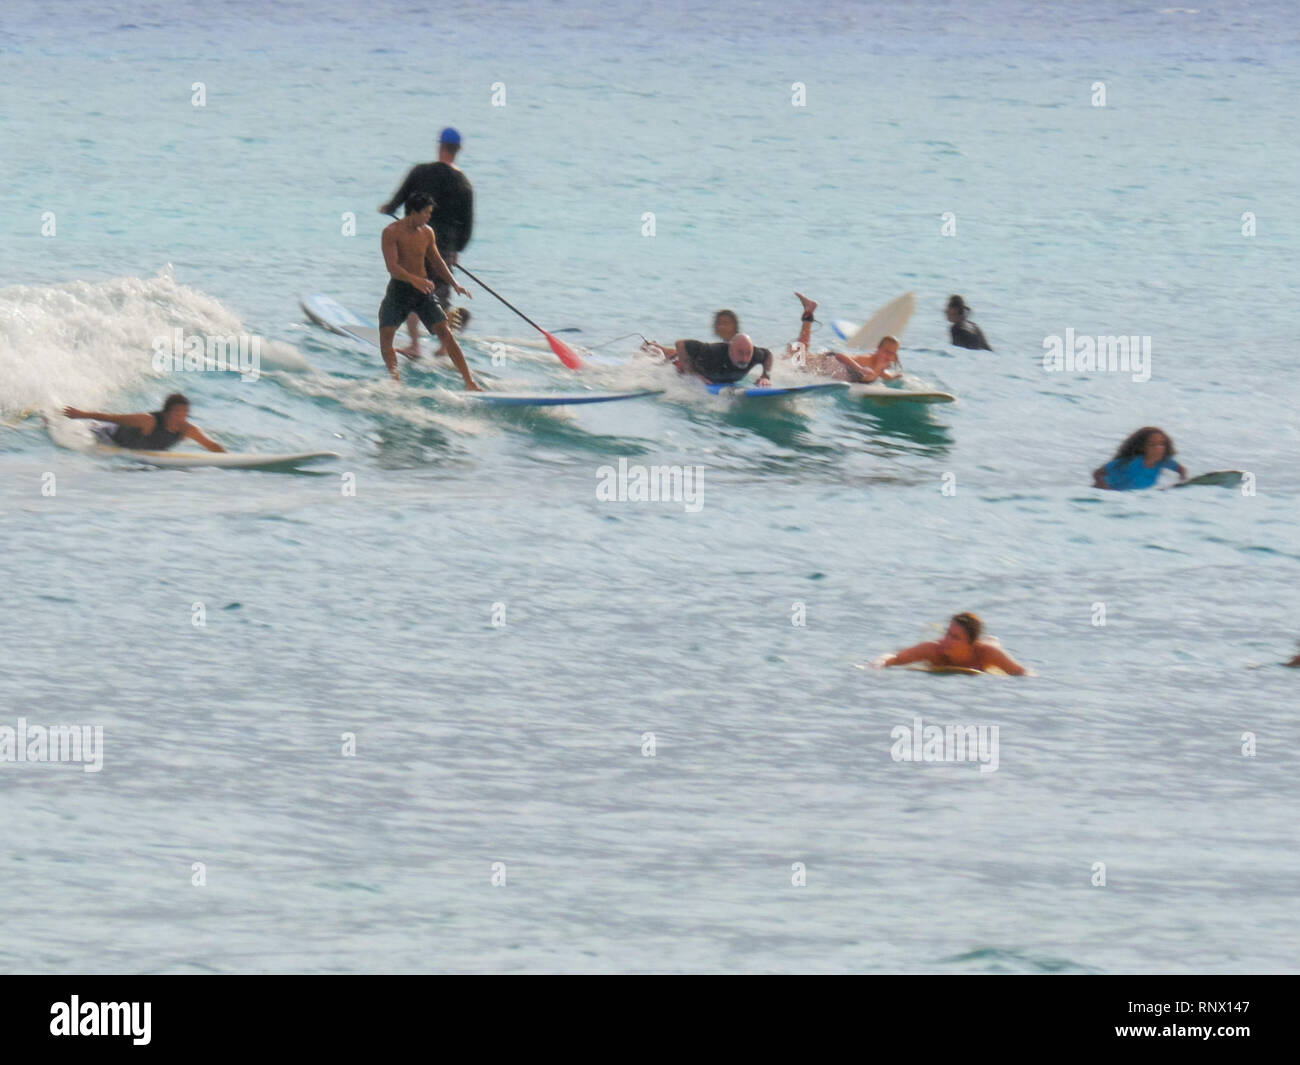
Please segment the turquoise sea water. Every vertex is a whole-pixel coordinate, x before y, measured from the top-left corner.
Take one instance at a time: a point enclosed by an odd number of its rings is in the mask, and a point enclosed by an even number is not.
[[[9,5],[0,31],[0,408],[145,410],[182,387],[204,428],[237,450],[338,450],[341,461],[307,474],[126,469],[85,453],[84,427],[29,419],[0,430],[1,722],[103,726],[104,768],[0,762],[0,894],[24,915],[0,942],[0,971],[1256,972],[1297,970],[1296,674],[1280,667],[1300,639],[1294,367],[1300,19],[1289,4],[830,4],[807,16],[778,5],[407,5],[343,5]],[[782,346],[798,328],[797,288],[821,301],[819,317],[860,319],[906,290],[920,305],[902,340],[908,376],[958,395],[956,405],[908,410],[829,395],[769,406],[705,398],[617,341],[579,379],[481,289],[465,347],[475,369],[501,389],[665,388],[663,398],[562,412],[486,412],[465,406],[446,368],[411,368],[402,387],[385,382],[377,355],[304,323],[298,297],[320,291],[373,315],[385,285],[376,208],[449,123],[461,129],[479,215],[464,263],[547,327],[588,346],[628,333],[706,339],[713,310],[734,306],[757,343]],[[853,668],[935,633],[955,610],[975,610],[1035,678],[938,677]],[[1166,428],[1190,472],[1236,467],[1253,473],[1255,494],[1213,488],[1117,495],[1092,490],[1089,473],[1142,424]],[[150,342],[174,330],[264,337],[263,376],[153,371]],[[999,726],[998,769],[893,761],[892,728],[923,722]],[[1043,340],[1066,332],[1150,336],[1152,377],[1043,371]],[[702,466],[702,506],[597,500],[601,466]],[[941,308],[961,292],[996,352],[950,349]]]

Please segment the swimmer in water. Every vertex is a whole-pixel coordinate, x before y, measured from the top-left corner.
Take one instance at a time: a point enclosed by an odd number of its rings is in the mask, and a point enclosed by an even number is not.
[[[150,413],[119,414],[81,410],[73,407],[62,408],[64,416],[71,419],[89,419],[109,424],[92,427],[92,432],[100,442],[128,449],[154,451],[168,450],[183,438],[190,438],[207,450],[213,452],[224,452],[228,450],[207,436],[199,427],[188,421],[190,406],[188,399],[182,393],[173,393],[167,397],[161,410]]]
[[[992,350],[980,328],[974,323],[968,320],[970,309],[960,295],[952,295],[947,303],[946,314],[950,326],[952,345],[973,350]]]
[[[952,617],[946,633],[940,640],[918,644],[891,656],[882,663],[885,667],[906,665],[911,663],[924,662],[937,666],[973,669],[985,671],[995,668],[1009,675],[1024,675],[1028,672],[1025,667],[1016,662],[997,645],[980,639],[984,624],[976,614],[965,612]]]
[[[809,351],[812,326],[817,303],[796,291],[795,296],[801,301],[803,312],[798,340],[790,345],[790,356],[809,372],[839,380],[862,383],[895,380],[901,377],[901,365],[898,358],[899,342],[894,336],[886,336],[881,339],[875,351],[867,355],[854,355],[838,352],[813,353]]]
[[[1172,439],[1159,428],[1148,426],[1135,431],[1122,443],[1110,461],[1093,472],[1094,487],[1121,491],[1150,488],[1155,485],[1162,470],[1171,469],[1178,473],[1180,480],[1187,480],[1186,469],[1172,458],[1176,452]]]

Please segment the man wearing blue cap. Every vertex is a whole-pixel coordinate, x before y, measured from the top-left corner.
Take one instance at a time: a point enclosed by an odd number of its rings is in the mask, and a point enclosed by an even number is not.
[[[431,221],[440,254],[449,267],[456,264],[459,252],[466,247],[471,237],[473,222],[473,191],[468,177],[454,164],[463,139],[456,129],[449,127],[440,131],[438,161],[416,165],[410,170],[399,189],[389,201],[379,207],[380,212],[392,215],[413,193],[420,192],[430,196],[435,205]],[[461,329],[469,322],[469,312],[464,309],[453,309],[450,305],[450,285],[440,280],[435,290],[435,296],[447,312],[450,324]],[[412,314],[407,321],[412,343],[403,353],[411,357],[419,356],[418,316]]]

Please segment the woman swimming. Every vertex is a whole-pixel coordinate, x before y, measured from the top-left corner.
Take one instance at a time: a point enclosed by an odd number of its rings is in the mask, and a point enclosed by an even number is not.
[[[1028,672],[1026,668],[1015,661],[994,643],[981,640],[984,624],[975,613],[963,612],[952,617],[946,633],[940,640],[918,644],[892,655],[881,664],[886,667],[922,662],[941,667],[973,669],[985,672],[996,669],[1009,675],[1024,675]]]
[[[1098,488],[1124,491],[1149,488],[1155,485],[1163,468],[1175,470],[1182,481],[1187,479],[1186,471],[1173,457],[1176,453],[1172,439],[1159,428],[1148,426],[1135,431],[1120,446],[1113,459],[1093,472],[1094,486]]]

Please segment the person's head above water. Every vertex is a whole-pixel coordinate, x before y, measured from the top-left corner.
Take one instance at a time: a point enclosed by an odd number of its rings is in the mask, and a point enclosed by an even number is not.
[[[953,294],[949,299],[946,311],[949,322],[956,322],[962,320],[969,314],[971,309],[965,302],[962,296]]]
[[[190,403],[186,396],[180,393],[173,393],[166,397],[162,410],[162,417],[163,427],[170,432],[181,432],[187,421],[190,408]]]
[[[453,162],[462,145],[462,138],[458,131],[451,127],[445,127],[439,135],[439,159],[443,162]]]
[[[753,359],[754,351],[754,346],[750,337],[745,334],[737,334],[728,341],[728,353],[733,364],[739,367],[746,367],[750,365]]]
[[[1142,456],[1148,465],[1153,465],[1164,459],[1173,457],[1176,453],[1173,441],[1165,432],[1157,427],[1149,426],[1138,429],[1126,438],[1117,450],[1114,457],[1119,460],[1126,460]]]
[[[420,221],[424,223],[428,223],[435,205],[433,199],[428,194],[417,191],[408,196],[404,204],[406,217],[421,216]]]
[[[890,334],[882,337],[877,346],[877,350],[881,351],[896,357],[900,347],[898,339]]]
[[[738,317],[734,311],[727,309],[723,309],[715,312],[714,323],[714,333],[723,340],[728,341],[738,333],[739,329]]]
[[[983,622],[975,613],[963,612],[953,616],[945,635],[938,641],[941,651],[946,654],[972,647],[979,639],[983,631]]]

